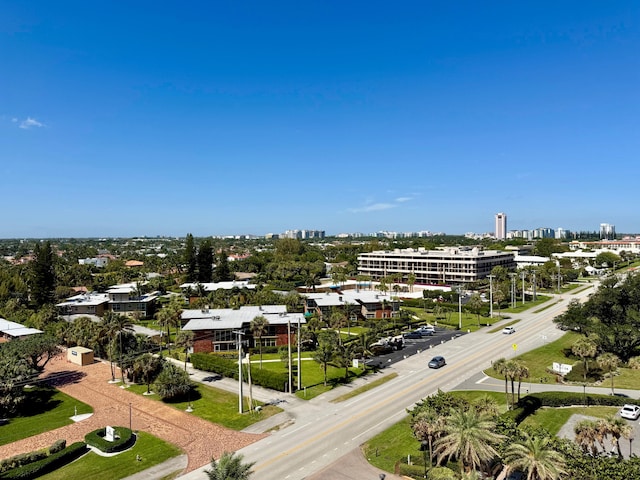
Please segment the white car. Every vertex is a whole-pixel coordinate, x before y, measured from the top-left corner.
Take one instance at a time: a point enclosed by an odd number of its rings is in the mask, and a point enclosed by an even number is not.
[[[504,334],[510,334],[515,333],[515,328],[510,326],[506,327],[502,330],[503,335]]]
[[[620,411],[620,416],[625,419],[636,420],[640,417],[640,406],[635,405],[631,404],[625,404]]]

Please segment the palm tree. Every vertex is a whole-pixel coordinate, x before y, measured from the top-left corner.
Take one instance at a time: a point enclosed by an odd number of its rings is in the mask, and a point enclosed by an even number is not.
[[[633,430],[632,426],[623,419],[619,417],[611,416],[606,418],[608,425],[608,429],[610,434],[613,438],[612,444],[614,443],[619,457],[622,458],[622,455],[620,447],[620,437],[628,439],[632,436]]]
[[[124,332],[133,332],[133,325],[129,317],[122,315],[117,315],[113,318],[114,328],[116,329],[119,341],[119,361],[121,373],[122,381],[123,385],[125,384],[124,371],[124,367],[122,359],[123,351],[122,336]]]
[[[436,411],[429,408],[422,411],[412,419],[411,428],[416,439],[421,442],[427,442],[429,453],[429,465],[431,468],[433,461],[433,445],[443,432],[444,426],[444,417],[438,415]]]
[[[615,355],[611,353],[605,353],[599,356],[598,356],[596,360],[600,368],[604,369],[608,372],[611,379],[611,388],[612,396],[614,393],[614,377],[613,373],[617,368],[621,360]]]
[[[503,357],[493,362],[493,369],[500,375],[504,375],[505,385],[505,394],[507,406],[509,408],[511,408],[511,405],[509,401],[508,388],[508,379],[507,360]]]
[[[481,468],[498,455],[494,447],[504,439],[503,435],[495,433],[496,424],[490,416],[484,413],[480,413],[473,409],[468,410],[452,410],[452,414],[446,418],[445,435],[438,439],[435,445],[439,464],[446,458],[451,459],[455,457],[460,462],[461,472]]]
[[[561,454],[555,450],[551,444],[549,437],[533,437],[525,432],[522,440],[516,441],[507,448],[504,455],[504,461],[507,465],[509,469],[522,471],[527,473],[527,480],[557,480],[563,475],[567,473],[565,469],[565,461]]]
[[[586,454],[589,452],[593,455],[597,455],[598,450],[596,445],[597,437],[597,424],[592,420],[586,419],[577,423],[574,428],[575,438],[576,442]]]
[[[244,456],[240,454],[225,452],[218,461],[212,458],[211,465],[211,470],[205,470],[209,480],[249,480],[253,472],[251,470],[255,463],[243,463]]]
[[[334,309],[331,313],[329,317],[329,327],[336,330],[338,337],[338,341],[341,346],[342,341],[340,329],[344,326],[345,318],[345,312],[339,309]]]
[[[155,377],[162,369],[162,359],[151,354],[147,353],[137,358],[134,363],[134,371],[138,371],[147,386],[147,394],[150,394],[150,385],[153,381]]]
[[[193,347],[194,341],[194,332],[189,330],[179,330],[176,336],[176,345],[179,349],[183,350],[185,355],[184,365],[185,373],[187,370],[187,365],[189,349]]]
[[[523,362],[518,360],[514,360],[515,368],[515,373],[518,380],[518,395],[517,393],[518,402],[520,401],[521,395],[520,397],[522,378],[529,378],[529,370],[527,366]]]
[[[323,369],[324,377],[324,386],[327,386],[327,372],[328,364],[333,360],[336,349],[336,336],[335,332],[326,331],[319,333],[318,337],[319,343],[313,358],[316,362],[320,363]]]
[[[262,369],[262,338],[268,331],[269,323],[265,316],[260,315],[253,318],[250,323],[250,330],[255,340],[256,338],[259,347],[260,363],[260,369]]]
[[[597,352],[597,345],[590,339],[586,337],[581,337],[572,345],[571,350],[573,354],[579,356],[583,361],[584,371],[584,375],[583,377],[586,382],[588,370],[588,358],[591,358],[595,356]]]
[[[111,375],[112,377],[111,381],[115,383],[115,373],[113,361],[113,357],[115,352],[115,346],[119,327],[116,318],[121,316],[112,311],[108,311],[102,318],[99,327],[99,336],[105,343],[104,347],[110,363]]]

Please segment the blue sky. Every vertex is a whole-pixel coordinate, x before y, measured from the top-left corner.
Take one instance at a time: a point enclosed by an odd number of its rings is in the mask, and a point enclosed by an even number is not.
[[[602,222],[614,224],[618,232],[640,232],[636,193],[640,170],[640,3],[632,1],[493,2],[419,1],[172,2],[0,1],[0,187],[4,199],[0,215],[0,237],[78,237],[93,236],[262,234],[296,228],[323,229],[326,233],[429,230],[453,234],[492,231],[495,212],[506,212],[509,229],[557,228],[596,231]]]

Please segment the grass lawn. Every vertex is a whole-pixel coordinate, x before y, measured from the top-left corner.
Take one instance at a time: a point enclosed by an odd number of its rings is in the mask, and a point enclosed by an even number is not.
[[[396,463],[401,459],[406,459],[408,454],[422,459],[423,454],[420,450],[421,445],[412,434],[409,422],[409,416],[402,420],[386,430],[377,435],[363,445],[363,449],[366,459],[374,466],[388,472],[393,472]]]
[[[44,480],[60,480],[90,478],[92,480],[118,480],[156,465],[168,459],[181,454],[180,449],[162,440],[144,432],[138,432],[136,444],[130,449],[117,455],[109,457],[104,457],[91,452],[74,462],[49,474],[39,477]],[[141,457],[142,461],[137,461],[136,455]]]
[[[393,373],[380,378],[375,380],[346,394],[340,396],[331,401],[333,403],[338,403],[347,400],[372,389],[389,381],[398,376],[398,373]]]
[[[553,362],[558,362],[570,364],[576,363],[578,360],[574,358],[565,356],[564,349],[569,349],[579,336],[579,334],[574,332],[567,332],[557,340],[546,344],[536,349],[517,356],[516,359],[521,361],[528,367],[530,374],[529,378],[523,383],[539,383],[541,378],[546,378],[547,382],[551,382],[555,380],[553,376],[546,372],[545,369],[552,366]],[[504,377],[496,373],[492,368],[485,370],[485,374],[503,381]]]
[[[70,417],[82,414],[93,413],[93,408],[53,388],[44,386],[38,386],[24,389],[27,397],[22,413],[15,417],[9,418],[9,423],[0,427],[0,446],[25,438],[58,428],[73,423]]]
[[[540,426],[548,430],[551,434],[556,435],[573,414],[577,414],[603,418],[615,414],[620,407],[595,406],[589,407],[574,407],[556,408],[544,407],[539,409],[533,414],[529,416],[523,421],[521,425]]]
[[[517,303],[516,308],[506,308],[501,310],[501,312],[506,313],[520,313],[526,311],[530,309],[538,306],[548,301],[551,297],[543,295],[537,295],[536,301],[528,300],[522,306],[521,301]],[[496,309],[494,307],[494,314],[496,313]]]
[[[635,370],[628,368],[618,368],[618,375],[615,375],[613,380],[614,392],[616,388],[637,390],[640,383],[640,370]],[[611,386],[611,379],[606,377],[599,386],[610,388]]]
[[[191,403],[193,410],[191,414],[213,423],[219,424],[234,430],[241,430],[255,423],[282,411],[279,407],[271,405],[262,408],[261,412],[255,412],[240,414],[237,394],[200,384],[196,384],[195,388],[196,392],[191,399]],[[186,410],[189,404],[189,399],[185,398],[178,401],[165,403],[180,410]],[[146,385],[131,385],[128,389],[134,393],[143,394],[147,389]],[[146,397],[161,401],[156,394]],[[245,409],[248,408],[248,398],[245,396]]]

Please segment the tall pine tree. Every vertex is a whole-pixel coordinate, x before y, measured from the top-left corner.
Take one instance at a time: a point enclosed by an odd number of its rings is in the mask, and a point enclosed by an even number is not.
[[[184,260],[187,267],[187,282],[193,282],[197,280],[197,259],[196,248],[193,236],[190,232],[186,237],[185,256]]]
[[[206,283],[211,282],[213,270],[213,248],[210,240],[206,239],[200,245],[197,256],[198,271],[197,280],[200,283]]]
[[[223,249],[217,256],[217,263],[215,271],[213,273],[213,278],[215,282],[229,281],[233,279],[233,275],[231,273],[227,254]]]
[[[50,242],[48,241],[41,245],[37,242],[34,248],[34,259],[31,265],[31,299],[36,306],[40,307],[46,304],[53,303],[55,290],[55,281],[54,258]]]

